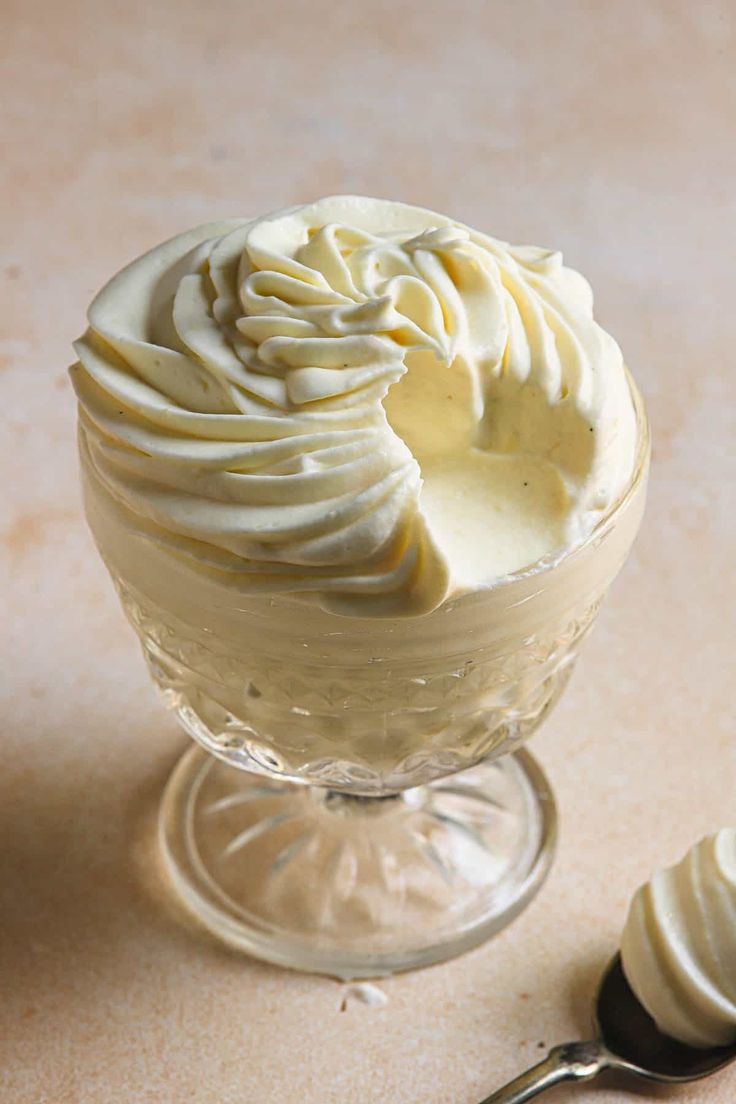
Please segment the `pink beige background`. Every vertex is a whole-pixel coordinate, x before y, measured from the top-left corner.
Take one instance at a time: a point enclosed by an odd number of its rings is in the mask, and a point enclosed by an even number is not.
[[[731,2],[342,2],[112,2],[5,0],[2,7],[4,222],[1,262],[2,577],[6,584],[0,664],[3,697],[0,784],[0,1088],[1,1104],[330,1104],[471,1104],[559,1041],[587,1032],[589,1001],[599,972],[616,944],[630,894],[655,866],[675,859],[697,837],[735,819],[736,747],[733,718],[736,387],[733,297],[736,196],[736,10]],[[228,953],[183,921],[160,888],[152,842],[153,814],[165,777],[186,742],[157,701],[81,518],[76,479],[73,402],[65,371],[91,295],[119,266],[161,239],[213,217],[251,214],[343,189],[397,198],[441,209],[502,238],[558,246],[596,287],[598,317],[617,335],[649,405],[655,440],[649,509],[640,540],[600,619],[567,695],[534,744],[556,787],[562,814],[561,845],[552,876],[533,906],[502,936],[459,961],[384,982],[385,1008],[348,1003],[338,982],[284,972]],[[575,1100],[600,1103],[665,1097],[612,1082],[576,1090]],[[673,1098],[726,1104],[736,1098],[735,1070]]]

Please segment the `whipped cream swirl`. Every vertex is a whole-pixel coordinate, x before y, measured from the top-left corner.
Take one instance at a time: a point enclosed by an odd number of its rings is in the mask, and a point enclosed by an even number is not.
[[[736,1040],[736,829],[725,829],[697,843],[678,864],[656,873],[650,882],[638,890],[631,905],[622,940],[622,965],[632,989],[663,1032],[694,1047],[724,1046]]]
[[[106,489],[135,532],[239,589],[309,594],[334,612],[369,616],[422,614],[435,608],[451,593],[481,586],[582,538],[625,487],[634,463],[635,418],[619,348],[593,320],[591,292],[583,277],[563,267],[558,253],[506,245],[432,212],[386,201],[350,196],[330,198],[255,220],[213,223],[176,237],[129,265],[98,294],[89,311],[89,330],[76,344],[80,362],[71,368],[80,406],[81,449],[87,472]],[[479,561],[470,566],[458,551],[473,525],[482,536]],[[520,492],[499,506],[506,489],[512,479]]]

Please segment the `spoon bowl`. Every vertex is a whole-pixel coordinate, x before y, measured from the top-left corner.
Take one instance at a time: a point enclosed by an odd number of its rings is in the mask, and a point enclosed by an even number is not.
[[[598,1037],[611,1055],[611,1065],[646,1079],[662,1083],[688,1082],[710,1075],[736,1059],[736,1045],[705,1049],[690,1047],[661,1032],[635,996],[624,974],[620,953],[610,963],[602,979],[596,999],[595,1022]]]
[[[636,997],[624,974],[620,954],[616,954],[606,969],[597,992],[594,1014],[596,1037],[591,1041],[569,1043],[554,1047],[543,1061],[483,1100],[480,1104],[520,1104],[561,1082],[590,1080],[606,1069],[618,1070],[655,1083],[666,1084],[689,1082],[709,1076],[736,1060],[736,1042],[730,1046],[704,1049],[690,1047],[662,1033]]]

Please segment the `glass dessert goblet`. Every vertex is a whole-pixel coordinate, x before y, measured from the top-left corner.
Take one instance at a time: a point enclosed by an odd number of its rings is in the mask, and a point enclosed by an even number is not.
[[[294,597],[240,593],[187,563],[133,527],[82,456],[86,511],[91,528],[166,703],[196,743],[180,760],[166,788],[160,815],[160,839],[166,866],[178,894],[200,921],[228,943],[277,964],[345,977],[375,976],[437,962],[467,950],[507,924],[534,895],[549,868],[555,841],[555,808],[549,785],[531,756],[519,747],[550,710],[567,683],[576,655],[636,535],[644,503],[650,437],[641,401],[632,382],[638,430],[635,469],[622,495],[581,544],[476,592],[448,601],[426,616],[383,619],[338,616]]]

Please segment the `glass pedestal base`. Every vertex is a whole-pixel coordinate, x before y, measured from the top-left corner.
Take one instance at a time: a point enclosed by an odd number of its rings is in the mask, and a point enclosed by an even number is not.
[[[274,780],[237,770],[194,746],[179,761],[167,785],[160,813],[160,839],[166,866],[179,896],[201,923],[230,945],[262,959],[291,968],[349,979],[382,976],[443,961],[474,947],[508,924],[534,896],[548,871],[554,849],[556,812],[548,782],[528,751],[520,751],[393,797],[368,798]]]

